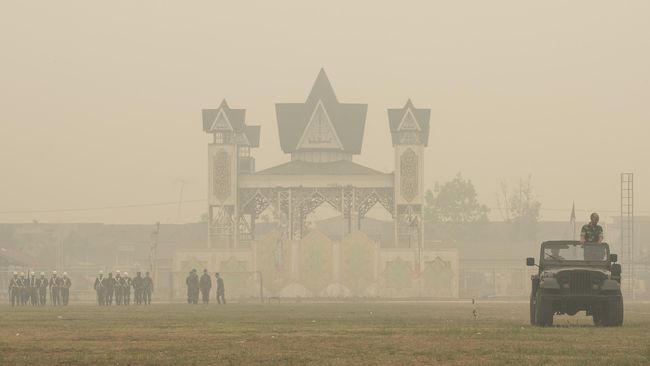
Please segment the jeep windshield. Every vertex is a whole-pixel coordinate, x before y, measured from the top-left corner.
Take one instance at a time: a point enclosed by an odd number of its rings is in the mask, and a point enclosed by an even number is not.
[[[605,243],[585,243],[584,245],[577,241],[575,242],[547,242],[542,244],[541,253],[541,263],[548,265],[586,264],[600,265],[607,264],[609,260],[609,246]]]

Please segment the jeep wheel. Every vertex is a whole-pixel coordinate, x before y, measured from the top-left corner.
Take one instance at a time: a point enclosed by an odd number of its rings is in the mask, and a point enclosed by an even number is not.
[[[592,310],[592,312],[593,322],[595,326],[601,326],[605,325],[603,323],[605,315],[604,312],[605,308],[603,304],[595,304]]]
[[[622,326],[623,322],[624,314],[624,309],[622,296],[609,299],[606,306],[606,317],[603,322],[605,326],[610,326],[615,327]]]
[[[538,291],[536,295],[535,308],[535,324],[538,326],[553,326],[553,313],[552,302],[546,299],[542,296],[541,291]]]

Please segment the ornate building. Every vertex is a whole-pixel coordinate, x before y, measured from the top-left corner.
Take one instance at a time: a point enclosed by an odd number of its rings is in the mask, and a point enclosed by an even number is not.
[[[395,154],[395,173],[384,173],[353,163],[353,156],[361,153],[367,105],[340,103],[325,73],[321,70],[305,103],[276,104],[276,109],[281,149],[292,157],[289,162],[257,172],[250,149],[259,146],[260,126],[246,126],[244,110],[230,108],[224,100],[217,109],[203,109],[203,130],[213,136],[213,142],[209,146],[209,246],[217,248],[239,247],[244,242],[255,239],[255,222],[266,208],[271,205],[288,239],[298,239],[306,234],[305,222],[306,216],[323,204],[327,204],[342,214],[346,220],[348,233],[359,229],[361,220],[371,208],[378,204],[384,207],[395,220],[395,243],[402,248],[417,248],[423,241],[422,221],[424,150],[428,143],[430,110],[416,108],[409,99],[403,108],[388,110],[388,117]]]
[[[378,271],[401,273],[407,269],[418,276],[425,271],[425,259],[441,261],[440,257],[423,254],[423,231],[422,227],[424,150],[428,143],[430,124],[430,109],[417,109],[409,99],[402,108],[388,109],[388,120],[394,150],[395,170],[391,173],[384,173],[355,163],[353,157],[361,153],[367,108],[366,104],[341,103],[338,99],[325,72],[321,69],[306,100],[301,103],[276,103],[276,112],[281,149],[292,158],[286,163],[257,172],[251,149],[259,146],[260,126],[247,126],[244,109],[231,109],[224,100],[218,108],[203,110],[203,130],[213,136],[208,148],[209,159],[208,248],[216,252],[237,255],[248,270],[259,270],[263,265],[266,248],[259,248],[264,238],[255,238],[255,227],[263,211],[270,209],[277,224],[278,238],[271,240],[279,245],[273,252],[276,257],[308,258],[300,255],[314,243],[306,243],[306,237],[324,242],[319,236],[309,232],[306,222],[308,215],[321,205],[329,205],[344,218],[344,231],[349,235],[359,231],[362,220],[373,206],[380,205],[393,217],[394,235],[390,250],[380,243],[365,256],[372,256],[373,278],[378,279]],[[341,268],[346,268],[345,255],[349,245],[339,251],[339,244],[324,244],[323,255],[334,259],[331,273],[339,273]],[[293,281],[306,281],[295,278],[300,272],[296,263],[291,270]],[[277,268],[282,266],[282,260],[276,260]]]

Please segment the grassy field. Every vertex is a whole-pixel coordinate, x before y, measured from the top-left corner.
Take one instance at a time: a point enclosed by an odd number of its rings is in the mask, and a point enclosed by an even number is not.
[[[650,364],[650,304],[627,304],[625,325],[621,328],[595,328],[587,316],[555,317],[555,327],[542,329],[528,326],[528,303],[470,302],[310,303],[202,305],[164,304],[142,307],[101,308],[89,305],[80,305],[63,308],[17,308],[0,305],[0,364],[5,365],[283,365],[410,365],[416,364],[487,365],[631,365]],[[471,312],[476,307],[478,318]]]

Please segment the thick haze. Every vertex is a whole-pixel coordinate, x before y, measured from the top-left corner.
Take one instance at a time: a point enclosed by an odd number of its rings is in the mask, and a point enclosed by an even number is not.
[[[196,221],[205,210],[204,202],[186,202],[179,219],[176,205],[49,213],[10,213],[19,210],[42,210],[132,205],[179,201],[180,179],[185,179],[184,200],[205,199],[208,138],[201,130],[201,108],[216,108],[223,97],[235,108],[246,108],[248,124],[262,124],[261,147],[253,150],[259,170],[289,160],[279,149],[274,103],[304,101],[320,68],[324,67],[341,102],[369,103],[363,152],[355,161],[383,171],[392,171],[393,159],[386,109],[402,107],[409,97],[418,108],[432,108],[431,137],[426,154],[426,185],[447,181],[459,172],[475,182],[480,201],[494,208],[501,180],[514,183],[530,175],[544,207],[543,220],[568,220],[573,200],[582,221],[590,210],[602,211],[604,217],[619,213],[619,173],[635,172],[637,214],[650,214],[650,143],[650,3],[646,1],[511,1],[380,2],[376,1],[242,1],[222,2],[118,1],[104,2],[78,1],[4,2],[0,7],[0,222],[27,221],[133,223]],[[492,219],[499,219],[498,210],[493,210]]]

